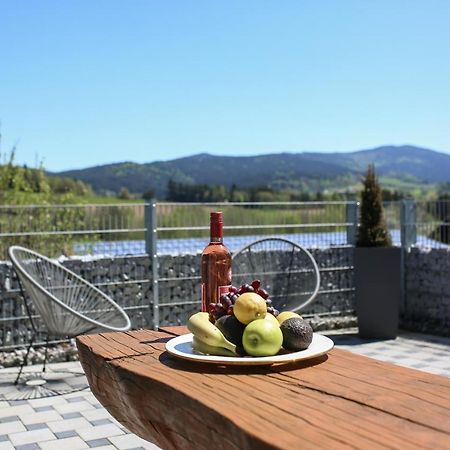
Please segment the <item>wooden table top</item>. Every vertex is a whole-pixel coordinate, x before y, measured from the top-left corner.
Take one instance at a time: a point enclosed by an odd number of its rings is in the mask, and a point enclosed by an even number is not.
[[[308,361],[273,367],[225,367],[179,360],[165,352],[165,343],[174,336],[188,332],[185,327],[170,327],[159,331],[145,330],[80,336],[77,340],[80,359],[93,393],[105,408],[128,429],[143,438],[154,442],[164,449],[242,450],[247,449],[375,449],[379,448],[402,449],[450,449],[450,379],[386,363],[336,348],[327,355]]]

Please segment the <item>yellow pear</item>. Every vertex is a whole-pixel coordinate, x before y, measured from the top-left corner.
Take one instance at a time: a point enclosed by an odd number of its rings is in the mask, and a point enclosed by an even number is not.
[[[277,317],[277,319],[280,325],[286,320],[293,317],[302,318],[300,315],[294,312],[290,311],[282,311]]]

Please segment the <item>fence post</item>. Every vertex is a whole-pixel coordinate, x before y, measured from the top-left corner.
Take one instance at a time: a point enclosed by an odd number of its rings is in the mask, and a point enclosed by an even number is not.
[[[346,205],[346,223],[350,225],[346,225],[347,243],[349,245],[355,245],[357,236],[358,220],[358,214],[359,202],[347,202]]]
[[[406,261],[407,255],[412,245],[416,243],[417,236],[416,203],[414,199],[403,199],[400,204],[400,223],[401,245],[401,312],[405,312],[407,307],[406,288]]]
[[[153,302],[153,327],[156,331],[159,326],[159,302],[158,279],[159,278],[158,271],[157,244],[157,204],[155,199],[151,199],[149,203],[145,205],[145,226],[146,230],[145,237],[145,249],[150,258],[152,267],[152,280]]]
[[[414,199],[404,199],[401,201],[400,218],[401,245],[404,250],[408,251],[412,245],[416,243],[417,237],[416,210],[416,204]]]

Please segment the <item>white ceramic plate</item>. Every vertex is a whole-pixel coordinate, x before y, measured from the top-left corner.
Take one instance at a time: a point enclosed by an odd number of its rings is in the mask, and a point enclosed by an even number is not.
[[[217,364],[234,365],[263,365],[282,364],[314,358],[326,354],[333,348],[334,344],[332,340],[325,336],[314,333],[312,342],[308,349],[296,352],[278,354],[274,356],[260,357],[252,357],[248,356],[244,357],[215,356],[198,353],[193,350],[192,343],[193,335],[190,333],[173,338],[166,343],[166,349],[170,354],[183,359],[194,361]]]

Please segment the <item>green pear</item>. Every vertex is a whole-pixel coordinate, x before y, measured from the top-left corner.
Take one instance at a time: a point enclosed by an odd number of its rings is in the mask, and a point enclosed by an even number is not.
[[[260,319],[250,322],[245,328],[243,336],[243,345],[246,352],[252,356],[272,356],[278,353],[281,348],[283,341],[283,335],[278,324],[275,323],[271,320]]]

